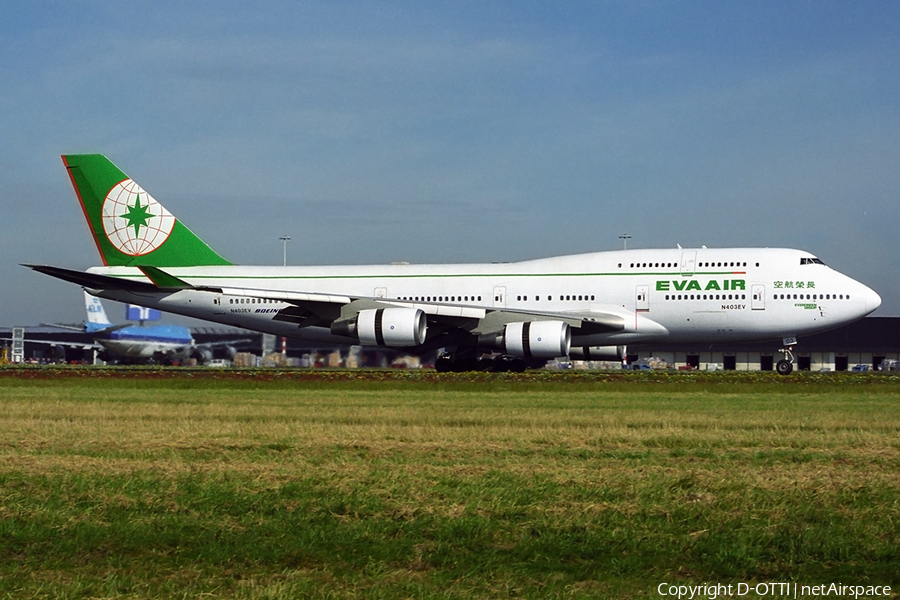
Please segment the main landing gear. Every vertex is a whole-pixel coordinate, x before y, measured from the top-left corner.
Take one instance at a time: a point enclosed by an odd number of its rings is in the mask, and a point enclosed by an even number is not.
[[[789,338],[784,338],[783,343],[785,347],[781,348],[779,351],[783,353],[785,357],[776,363],[776,372],[780,375],[786,376],[790,374],[793,370],[794,357],[792,351],[792,346],[798,342],[794,336]]]
[[[466,372],[470,371],[491,372],[511,372],[520,373],[525,371],[528,365],[523,359],[504,356],[499,356],[492,358],[478,358],[474,356],[464,357],[459,357],[448,354],[443,354],[435,360],[435,370],[439,372]]]

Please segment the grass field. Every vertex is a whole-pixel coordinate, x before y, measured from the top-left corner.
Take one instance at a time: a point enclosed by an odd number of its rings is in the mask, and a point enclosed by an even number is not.
[[[900,379],[873,375],[821,376],[633,375],[603,379],[587,375],[492,376],[412,375],[240,376],[153,371],[91,376],[23,370],[0,377],[0,598],[659,598],[659,584],[794,582],[801,584],[890,585],[900,590]]]

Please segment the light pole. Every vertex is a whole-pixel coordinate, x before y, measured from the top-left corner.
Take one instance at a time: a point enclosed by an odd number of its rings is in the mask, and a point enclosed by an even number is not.
[[[286,266],[287,250],[287,242],[292,238],[288,236],[284,235],[279,238],[283,243],[283,266]]]
[[[631,236],[626,233],[619,236],[618,237],[623,240],[623,249],[627,250],[627,240],[632,238],[631,237],[633,236]]]

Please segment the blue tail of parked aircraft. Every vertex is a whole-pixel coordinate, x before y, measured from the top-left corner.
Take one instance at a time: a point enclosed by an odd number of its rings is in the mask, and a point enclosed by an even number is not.
[[[84,292],[87,316],[87,320],[85,324],[85,331],[88,333],[94,333],[111,328],[113,325],[109,320],[99,298]]]

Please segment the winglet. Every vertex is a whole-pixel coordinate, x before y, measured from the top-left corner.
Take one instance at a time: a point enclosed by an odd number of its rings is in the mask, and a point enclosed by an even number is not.
[[[190,289],[194,287],[193,285],[169,274],[156,267],[150,266],[142,266],[140,265],[136,267],[155,285],[159,288],[174,289]]]

